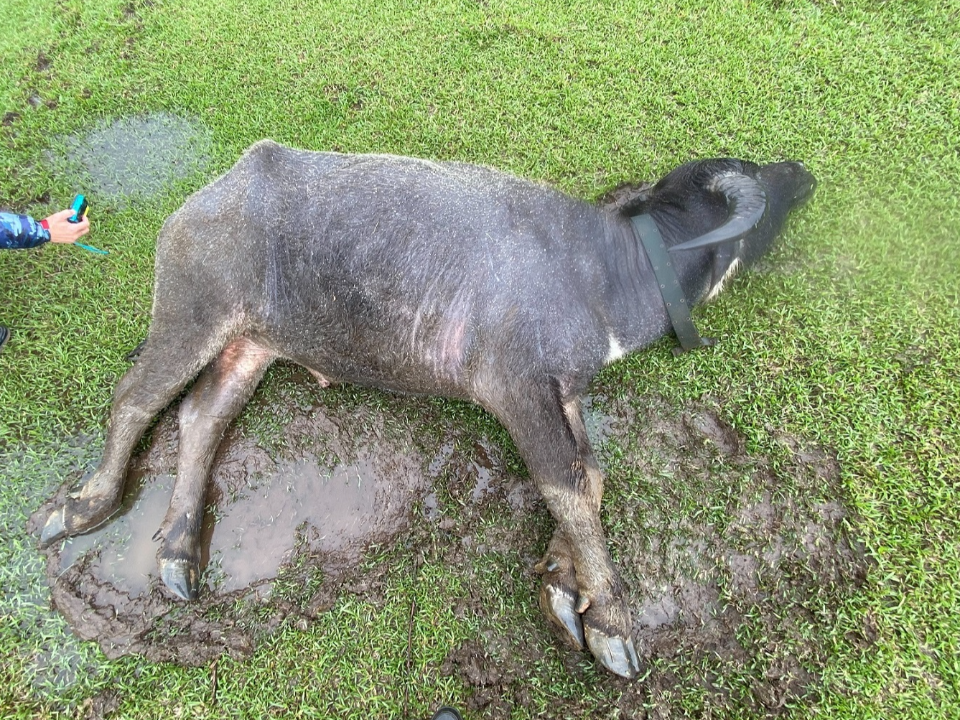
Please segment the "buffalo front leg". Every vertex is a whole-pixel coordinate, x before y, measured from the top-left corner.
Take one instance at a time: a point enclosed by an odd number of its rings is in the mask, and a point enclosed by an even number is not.
[[[161,526],[154,537],[161,541],[157,556],[162,581],[173,593],[185,600],[196,599],[200,584],[200,552],[199,541],[207,482],[215,453],[225,430],[249,400],[268,366],[276,355],[243,337],[230,343],[202,374],[180,406],[180,418],[178,469],[169,509]]]
[[[128,462],[135,446],[156,415],[173,400],[202,367],[195,358],[192,363],[188,358],[200,356],[200,339],[198,335],[195,354],[188,348],[176,359],[172,358],[162,342],[148,342],[136,364],[123,375],[114,393],[102,460],[98,468],[86,483],[68,496],[64,504],[50,515],[41,532],[40,543],[46,545],[66,537],[92,530],[107,520],[120,505]]]
[[[540,606],[546,617],[558,627],[570,645],[581,651],[586,645],[583,624],[577,609],[579,593],[571,545],[563,530],[558,526],[541,561],[537,564],[536,569],[543,577],[540,595]],[[579,398],[575,397],[562,403],[563,414],[576,445],[583,472],[584,494],[593,510],[599,515],[603,489],[603,478],[588,438],[582,415]]]
[[[533,478],[557,524],[557,529],[541,569],[546,571],[546,599],[540,602],[549,620],[560,625],[575,642],[585,642],[594,656],[611,672],[626,678],[634,678],[641,668],[632,637],[632,621],[621,580],[608,552],[599,514],[602,480],[587,439],[576,398],[561,398],[558,382],[551,380],[510,394],[508,402],[499,406],[496,413],[511,434]],[[582,641],[577,630],[581,625],[583,630]]]

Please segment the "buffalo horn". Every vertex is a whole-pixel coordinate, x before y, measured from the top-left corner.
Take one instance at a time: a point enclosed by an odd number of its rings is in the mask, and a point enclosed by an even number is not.
[[[684,251],[712,246],[739,239],[755,227],[762,217],[766,207],[766,197],[764,191],[754,179],[746,175],[732,173],[715,176],[709,186],[709,190],[722,194],[725,198],[729,208],[729,216],[724,224],[708,233],[670,248],[673,251]]]

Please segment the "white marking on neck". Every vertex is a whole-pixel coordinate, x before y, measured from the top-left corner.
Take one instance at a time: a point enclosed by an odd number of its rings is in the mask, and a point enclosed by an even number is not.
[[[705,301],[709,302],[715,299],[722,291],[726,283],[737,274],[743,264],[740,258],[735,258],[719,281],[710,291]]]
[[[624,349],[614,335],[611,332],[608,336],[608,353],[605,359],[605,364],[609,364],[621,358],[626,354]]]

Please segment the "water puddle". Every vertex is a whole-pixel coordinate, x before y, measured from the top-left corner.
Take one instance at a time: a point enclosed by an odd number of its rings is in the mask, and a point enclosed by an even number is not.
[[[233,429],[226,436],[214,461],[201,540],[202,581],[199,600],[186,604],[175,598],[159,580],[154,535],[164,520],[173,490],[178,442],[175,410],[168,411],[154,429],[150,446],[133,461],[123,508],[103,527],[47,550],[47,571],[54,603],[80,637],[97,640],[108,657],[139,652],[153,659],[199,664],[225,652],[244,655],[251,651],[253,629],[222,620],[224,607],[234,608],[239,598],[270,605],[280,577],[289,588],[292,573],[305,573],[291,582],[302,587],[322,576],[322,588],[300,598],[300,610],[283,605],[282,615],[301,611],[309,616],[327,606],[370,547],[387,546],[419,520],[448,529],[456,522],[467,522],[473,505],[496,502],[504,473],[497,449],[485,439],[466,443],[451,434],[425,459],[407,433],[386,438],[380,413],[364,409],[333,421],[325,408],[297,406],[280,442],[280,457]],[[31,518],[34,533],[69,489],[66,485]],[[156,641],[171,631],[182,639],[178,644]],[[310,438],[325,437],[325,445],[309,451]],[[447,481],[456,488],[454,497],[445,492]]]
[[[131,198],[147,199],[162,193],[177,181],[185,179],[207,167],[212,146],[212,136],[209,130],[198,123],[170,113],[161,112],[146,115],[122,118],[102,125],[88,133],[69,136],[61,141],[60,146],[48,151],[48,160],[65,166],[61,172],[67,176],[76,175],[78,186],[95,199],[104,199],[120,204]]]
[[[475,459],[470,463],[471,469],[475,476],[476,482],[471,493],[471,498],[474,503],[481,501],[487,495],[496,491],[494,480],[501,475],[501,470],[495,451],[486,443],[481,441],[474,444]]]
[[[262,580],[276,577],[281,564],[290,560],[296,545],[297,529],[305,523],[315,531],[311,535],[313,549],[329,555],[346,552],[366,543],[369,537],[395,532],[401,517],[390,509],[399,505],[392,499],[391,479],[380,470],[374,458],[366,457],[351,464],[326,469],[307,459],[282,464],[275,475],[247,493],[239,500],[221,509],[213,529],[210,550],[210,574],[216,576],[215,591],[221,593],[243,589]]]
[[[453,454],[455,450],[455,444],[451,439],[442,444],[435,456],[431,460],[428,466],[428,475],[432,478],[438,478],[442,470]]]
[[[274,471],[257,479],[232,500],[213,489],[218,498],[209,508],[204,526],[201,563],[206,567],[207,591],[222,596],[275,578],[284,562],[289,562],[297,545],[298,531],[309,525],[312,550],[330,557],[354,556],[375,539],[396,533],[412,500],[376,456],[366,455],[351,463],[328,468],[313,456],[277,464]],[[158,586],[156,554],[159,543],[152,537],[164,519],[173,491],[174,477],[163,473],[143,483],[131,505],[99,530],[64,541],[59,558],[62,573],[85,559],[85,573],[136,599]],[[388,463],[396,471],[397,462]]]
[[[73,566],[82,558],[90,556],[89,572],[96,578],[109,581],[132,598],[140,597],[148,590],[151,578],[156,577],[156,556],[157,546],[152,537],[164,517],[173,489],[173,477],[164,475],[143,487],[130,508],[96,531],[66,540],[60,554],[60,563],[64,571]]]

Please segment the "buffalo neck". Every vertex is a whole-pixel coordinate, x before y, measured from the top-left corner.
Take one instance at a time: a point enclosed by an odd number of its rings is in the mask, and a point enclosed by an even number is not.
[[[610,332],[625,353],[649,345],[670,331],[672,325],[654,276],[650,260],[634,234],[630,220],[626,215],[612,215],[603,237],[606,282],[603,295],[603,305]]]
[[[630,216],[632,228],[638,245],[643,248],[653,269],[653,273],[673,329],[683,351],[687,351],[712,345],[713,341],[701,337],[693,321],[691,313],[692,304],[685,293],[675,270],[673,260],[657,225],[653,218],[648,214]],[[674,348],[675,354],[679,348]]]

